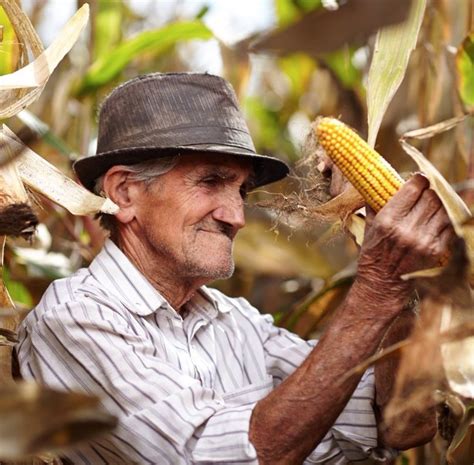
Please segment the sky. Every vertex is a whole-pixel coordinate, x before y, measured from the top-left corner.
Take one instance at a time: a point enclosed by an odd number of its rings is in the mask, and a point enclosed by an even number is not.
[[[273,4],[273,0],[138,0],[126,0],[131,9],[137,13],[147,15],[146,25],[151,28],[160,26],[169,20],[176,10],[180,12],[183,17],[192,17],[205,5],[209,5],[209,10],[203,20],[221,40],[229,44],[237,41],[252,33],[270,28],[275,21]],[[74,13],[77,5],[77,0],[48,0],[43,11],[43,20],[38,26],[38,32],[45,46],[49,45],[57,34],[59,30]],[[35,0],[23,0],[22,4],[26,11],[30,11]]]
[[[275,24],[274,0],[125,0],[129,7],[137,14],[144,17],[144,23],[140,30],[158,28],[173,19],[177,13],[181,18],[193,18],[200,11],[202,7],[207,5],[209,9],[203,19],[205,23],[221,41],[229,45],[245,38],[253,33],[266,31]],[[48,0],[42,11],[42,19],[37,26],[37,31],[45,47],[49,46],[59,32],[61,28],[74,13],[77,6],[77,0]],[[209,72],[215,74],[222,74],[222,62],[218,44],[216,40],[188,42],[179,48],[194,71],[199,72]],[[23,0],[22,5],[26,12],[30,12],[36,0]]]

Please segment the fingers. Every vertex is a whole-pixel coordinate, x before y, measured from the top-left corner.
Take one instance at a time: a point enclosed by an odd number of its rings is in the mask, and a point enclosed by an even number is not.
[[[424,175],[417,173],[404,183],[404,184],[389,202],[383,207],[379,213],[382,217],[386,215],[395,218],[401,218],[406,217],[419,200],[425,190],[429,188],[429,181]]]
[[[395,247],[405,248],[411,251],[413,258],[417,257],[419,261],[429,260],[446,254],[455,233],[448,215],[439,197],[434,190],[429,188],[429,180],[421,174],[415,174],[410,180],[405,183],[399,191],[376,216],[373,222],[368,214],[369,224],[377,222],[379,233],[391,240]]]
[[[409,216],[412,227],[422,226],[428,224],[435,216],[439,222],[443,219],[443,213],[445,218],[448,218],[441,201],[436,193],[433,189],[428,188],[423,191],[422,194],[411,210],[408,215]],[[444,228],[445,224],[442,225]]]

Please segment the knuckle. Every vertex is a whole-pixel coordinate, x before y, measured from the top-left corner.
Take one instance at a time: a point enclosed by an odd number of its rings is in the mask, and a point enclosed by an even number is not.
[[[408,248],[416,249],[420,249],[424,246],[421,239],[411,232],[406,232],[403,234],[401,234],[399,241],[401,244]]]
[[[374,222],[374,224],[379,231],[387,233],[391,232],[394,228],[395,226],[393,220],[390,215],[385,215],[382,213],[378,215],[378,216]]]
[[[428,205],[434,207],[439,208],[442,206],[442,202],[437,194],[433,189],[430,188],[425,191],[426,199]]]
[[[429,182],[428,178],[424,175],[418,172],[413,175],[405,184],[406,187],[416,192],[422,190],[429,188],[430,183]]]

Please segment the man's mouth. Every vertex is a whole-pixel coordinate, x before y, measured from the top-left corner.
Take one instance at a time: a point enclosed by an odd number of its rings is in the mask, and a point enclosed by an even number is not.
[[[202,227],[198,228],[198,231],[201,231],[226,236],[228,239],[233,240],[235,236],[235,234],[232,227],[225,225],[221,225],[217,228],[208,228]]]

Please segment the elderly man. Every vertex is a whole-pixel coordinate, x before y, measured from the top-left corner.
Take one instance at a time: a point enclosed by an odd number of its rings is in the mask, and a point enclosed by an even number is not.
[[[303,340],[273,325],[271,317],[262,315],[245,300],[230,298],[205,285],[213,280],[230,277],[233,271],[232,246],[236,234],[244,225],[244,200],[248,190],[283,178],[288,170],[282,161],[256,154],[231,87],[221,78],[206,74],[156,74],[136,78],[115,89],[102,106],[99,121],[98,154],[76,162],[75,169],[83,185],[112,199],[121,209],[115,216],[102,219],[111,236],[90,266],[65,279],[55,281],[22,325],[18,353],[22,375],[61,389],[82,391],[101,396],[104,406],[121,419],[117,431],[72,449],[67,456],[75,464],[257,464],[346,463],[372,457],[382,459],[394,453],[390,446],[403,447],[428,440],[434,432],[432,418],[422,419],[403,444],[377,433],[377,410],[373,371],[341,381],[348,370],[374,353],[393,322],[400,315],[412,291],[412,284],[400,280],[400,275],[435,263],[445,250],[453,232],[442,205],[424,177],[415,174],[383,210],[373,217],[360,253],[357,278],[331,325],[318,343]],[[392,374],[384,373],[377,382],[381,392],[389,392]]]

